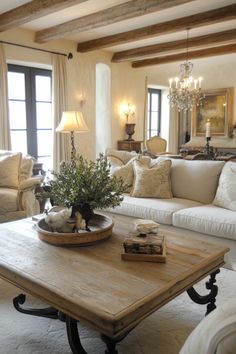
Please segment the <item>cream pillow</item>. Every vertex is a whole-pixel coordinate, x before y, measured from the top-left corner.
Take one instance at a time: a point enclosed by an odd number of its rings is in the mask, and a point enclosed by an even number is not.
[[[131,189],[133,185],[134,177],[133,165],[133,161],[137,160],[141,161],[145,165],[149,165],[150,161],[150,157],[140,157],[139,159],[139,155],[136,155],[125,164],[119,159],[117,157],[111,156],[108,157],[108,161],[110,162],[111,166],[110,171],[112,176],[115,176],[119,178],[122,178],[123,182],[128,186],[126,190],[127,194]]]
[[[33,172],[33,164],[34,164],[32,156],[28,155],[22,157],[20,168],[19,180],[22,181],[27,179],[31,177]]]
[[[18,188],[19,182],[19,172],[22,154],[20,153],[16,153],[8,156],[1,156],[0,159],[0,187],[11,188]]]
[[[213,202],[214,205],[218,206],[234,211],[236,211],[236,162],[234,162],[228,161],[224,166],[221,173],[217,190],[215,198]]]
[[[133,162],[134,172],[134,184],[132,189],[130,195],[134,197],[167,198],[165,199],[172,198],[171,185],[170,175],[171,167],[171,160],[168,160],[157,163],[152,167],[150,169],[148,166],[137,160]]]

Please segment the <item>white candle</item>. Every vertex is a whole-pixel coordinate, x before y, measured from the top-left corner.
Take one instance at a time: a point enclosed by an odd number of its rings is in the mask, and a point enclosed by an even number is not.
[[[203,79],[202,77],[199,77],[198,82],[199,80],[199,88],[201,88],[201,83]]]
[[[207,138],[211,137],[211,124],[209,119],[206,124],[206,138]]]

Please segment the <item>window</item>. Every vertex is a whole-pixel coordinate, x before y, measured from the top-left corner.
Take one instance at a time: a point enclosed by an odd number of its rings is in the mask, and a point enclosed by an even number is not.
[[[156,135],[160,135],[161,117],[161,91],[160,89],[148,88],[148,109],[147,130],[147,139],[151,138],[151,137]]]
[[[25,154],[27,153],[35,157],[39,163],[43,163],[44,169],[52,168],[52,113],[51,74],[51,70],[42,69],[30,67],[14,65],[8,65],[8,86],[9,106],[10,132],[12,149],[16,151],[20,151]]]

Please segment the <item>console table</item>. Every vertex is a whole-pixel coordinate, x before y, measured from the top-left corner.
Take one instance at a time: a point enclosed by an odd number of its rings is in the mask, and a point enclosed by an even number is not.
[[[141,143],[144,141],[127,140],[121,140],[117,142],[117,146],[118,150],[135,151],[138,153],[139,152],[141,152]]]

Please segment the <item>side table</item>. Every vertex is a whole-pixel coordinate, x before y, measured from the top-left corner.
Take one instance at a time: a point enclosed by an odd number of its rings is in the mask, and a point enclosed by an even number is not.
[[[127,140],[121,140],[123,141],[118,141],[117,144],[118,150],[135,151],[138,153],[141,152],[141,143],[144,141]]]

